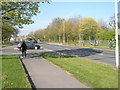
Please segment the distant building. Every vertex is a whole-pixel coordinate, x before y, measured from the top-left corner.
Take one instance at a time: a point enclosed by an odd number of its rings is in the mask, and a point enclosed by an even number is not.
[[[15,38],[11,37],[10,40],[11,41],[15,41]]]
[[[14,42],[12,41],[18,41],[19,42],[24,40],[28,40],[27,39],[32,37],[24,36],[14,36],[10,38],[10,41]]]

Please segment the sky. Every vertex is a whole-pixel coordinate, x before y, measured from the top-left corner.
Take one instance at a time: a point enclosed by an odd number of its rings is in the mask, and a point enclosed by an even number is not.
[[[120,13],[120,0],[119,0],[119,2],[118,2],[118,13]],[[120,28],[118,28],[118,35],[120,35]],[[118,22],[120,22],[120,19],[118,19]],[[119,15],[120,16],[120,15]],[[119,18],[120,18],[120,17]]]
[[[107,23],[109,22],[111,16],[113,16],[115,12],[114,1],[110,0],[112,2],[70,2],[72,1],[66,2],[61,2],[63,1],[59,2],[60,1],[53,2],[49,3],[51,4],[45,3],[40,3],[40,8],[39,6],[40,13],[36,16],[32,17],[32,21],[33,19],[34,23],[29,25],[24,25],[24,28],[22,29],[20,29],[20,31],[19,35],[22,36],[28,35],[31,32],[33,32],[37,30],[46,28],[52,21],[54,18],[58,17],[63,18],[67,20],[67,19],[75,17],[80,16],[84,18],[87,17],[91,17],[95,19],[97,21],[101,19]]]

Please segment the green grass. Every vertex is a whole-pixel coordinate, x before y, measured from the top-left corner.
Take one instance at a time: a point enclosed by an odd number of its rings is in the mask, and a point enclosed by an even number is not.
[[[4,44],[0,45],[0,47],[6,47],[11,45],[2,45]]]
[[[2,60],[0,60],[0,90],[2,89]],[[0,57],[1,59],[1,55]]]
[[[89,48],[93,48],[102,49],[115,50],[115,45],[113,46],[114,48],[109,48],[109,46],[107,45],[99,45],[95,47],[93,45],[87,44],[86,44],[83,46],[77,43],[76,46],[73,42],[71,43],[64,43],[64,45],[70,46],[81,47],[85,48],[83,47],[87,48],[85,47]],[[60,44],[60,42],[48,42],[44,41],[43,43],[56,43]],[[62,43],[62,42],[61,41],[61,43]]]
[[[43,53],[39,54],[39,55],[51,62],[55,64],[65,70],[72,74],[73,76],[81,82],[89,87],[94,88],[118,88],[118,70],[117,70],[113,67],[99,63],[89,60],[77,57],[72,57],[60,55],[53,54],[47,53]]]
[[[0,58],[3,58],[1,59],[0,60],[2,60],[2,76],[0,76],[2,79],[2,88],[30,88],[30,86],[29,82],[27,78],[27,75],[26,75],[23,67],[18,57],[19,56],[11,55],[4,55],[0,56]]]
[[[115,45],[114,48],[108,48],[110,47],[106,45],[106,46],[99,45],[95,47],[92,45],[87,45],[83,46],[76,44],[78,45],[70,44],[64,44],[70,46],[82,47],[93,48],[102,49],[115,50]]]
[[[10,42],[3,42],[5,43],[0,43],[0,47],[6,47],[12,45],[14,45]]]

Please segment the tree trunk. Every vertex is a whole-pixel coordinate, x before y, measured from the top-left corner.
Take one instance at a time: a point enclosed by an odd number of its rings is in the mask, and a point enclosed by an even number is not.
[[[59,35],[59,42],[61,42],[61,39]]]
[[[89,35],[89,41],[91,41],[91,37]]]

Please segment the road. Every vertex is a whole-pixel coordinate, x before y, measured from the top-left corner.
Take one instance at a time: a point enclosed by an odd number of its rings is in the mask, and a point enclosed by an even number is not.
[[[106,50],[98,49],[84,48],[77,47],[71,46],[65,46],[52,44],[40,43],[40,46],[44,48],[45,50],[46,48],[48,52],[62,53],[63,54],[75,56],[84,58],[92,60],[106,64],[113,66],[115,66],[115,51],[113,50]]]
[[[75,56],[84,58],[92,60],[106,64],[113,66],[115,66],[115,51],[113,50],[102,50],[98,49],[84,48],[69,46],[65,46],[52,44],[40,43],[40,46],[43,48],[39,50],[27,50],[27,53],[28,55],[32,53],[48,52],[58,53],[62,54]],[[2,54],[13,55],[19,55],[20,57],[21,53],[17,48],[16,49],[17,45],[12,45],[14,46],[6,47],[1,49],[0,52],[2,51]]]
[[[16,55],[21,56],[21,51],[18,50],[17,45],[12,45],[14,46],[5,47],[1,49],[0,48],[0,53],[1,51],[3,55]],[[44,50],[39,50],[29,49],[31,50],[27,50],[27,54],[38,53],[41,51],[42,51]]]

